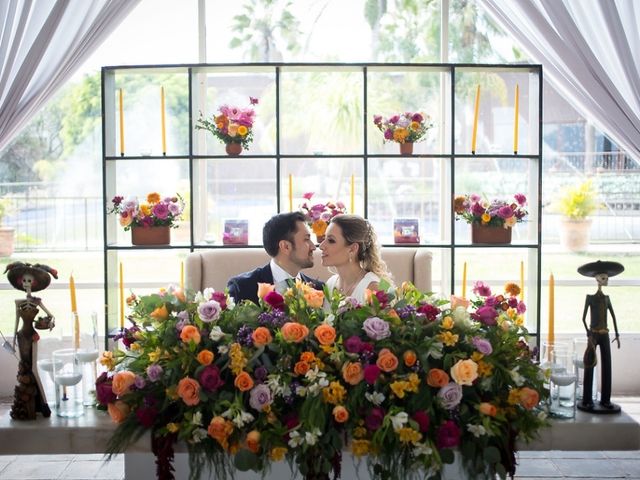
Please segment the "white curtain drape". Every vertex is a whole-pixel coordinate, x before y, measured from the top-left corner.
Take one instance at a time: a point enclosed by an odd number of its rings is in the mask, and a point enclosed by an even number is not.
[[[545,78],[576,107],[579,112],[606,133],[637,162],[640,162],[640,0],[479,0],[499,25],[511,34],[533,60],[542,64]]]
[[[0,0],[0,152],[28,121],[107,37],[120,22],[127,16],[140,0]]]

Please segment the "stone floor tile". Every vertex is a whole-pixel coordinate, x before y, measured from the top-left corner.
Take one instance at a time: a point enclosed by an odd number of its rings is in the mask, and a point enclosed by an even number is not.
[[[580,459],[567,459],[553,460],[561,473],[568,478],[582,477],[605,478],[625,478],[624,471],[614,462],[608,459],[604,461],[601,459],[593,459],[584,458]]]
[[[562,478],[563,476],[561,472],[551,460],[539,458],[537,459],[527,459],[521,460],[517,466],[516,472],[518,473],[518,477],[521,476],[539,478]]]
[[[62,474],[61,478],[73,480],[82,480],[95,478],[102,466],[102,462],[93,460],[76,460],[69,463],[67,467]]]
[[[614,459],[636,459],[640,460],[640,450],[627,450],[625,451],[606,451],[602,452],[607,458]]]
[[[62,474],[69,464],[69,461],[42,461],[40,462],[16,460],[7,466],[2,472],[2,480],[49,480],[61,478]],[[33,458],[29,456],[24,458]]]
[[[108,462],[101,462],[101,468],[97,473],[94,478],[102,480],[124,480],[124,459],[120,456],[118,456],[122,458],[115,458]]]
[[[640,454],[633,459],[616,459],[615,462],[618,467],[623,470],[625,474],[635,477],[640,477]]]
[[[553,450],[546,452],[546,458],[557,459],[603,459],[608,458],[600,451],[567,451]]]

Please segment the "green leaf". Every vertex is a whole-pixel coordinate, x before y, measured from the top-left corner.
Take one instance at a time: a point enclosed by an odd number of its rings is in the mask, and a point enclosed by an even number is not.
[[[483,455],[484,459],[487,463],[494,464],[499,462],[501,457],[500,452],[497,448],[493,446],[488,446],[484,451]]]
[[[247,471],[256,469],[258,465],[258,457],[253,453],[248,450],[242,449],[234,456],[234,464],[237,469],[241,471]]]

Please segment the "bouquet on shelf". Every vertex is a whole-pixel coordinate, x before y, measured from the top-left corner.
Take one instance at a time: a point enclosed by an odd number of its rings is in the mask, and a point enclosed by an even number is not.
[[[307,192],[302,196],[306,201],[299,207],[305,216],[308,225],[316,236],[324,236],[330,220],[337,215],[347,213],[346,207],[342,201],[312,204],[310,201],[315,192]]]
[[[375,126],[384,134],[384,142],[409,143],[414,143],[423,139],[429,129],[433,127],[433,123],[430,116],[424,114],[419,112],[407,112],[394,115],[386,119],[380,115],[374,115],[373,119]]]
[[[160,478],[172,478],[173,445],[180,440],[188,447],[192,478],[198,478],[205,465],[213,470],[215,478],[230,478],[231,469],[265,471],[271,463],[286,459],[307,479],[329,478],[331,472],[339,474],[343,450],[366,460],[370,469],[387,479],[431,478],[454,459],[454,449],[460,452],[465,469],[475,478],[514,473],[516,442],[531,440],[548,421],[539,406],[549,393],[543,388],[544,376],[526,340],[528,333],[523,323],[524,304],[518,300],[519,286],[508,283],[503,293],[495,294],[480,281],[473,290],[479,295],[467,308],[418,290],[408,282],[396,289],[381,281],[381,290],[369,292],[364,305],[335,291],[332,297],[299,281],[281,295],[269,284],[258,285],[259,305],[246,301],[236,305],[225,293],[207,289],[194,295],[171,287],[158,293],[133,299],[132,327],[122,331],[121,348],[102,354],[101,363],[109,369],[97,379],[96,396],[118,425],[108,445],[108,454],[121,452],[149,430]]]
[[[490,201],[485,197],[475,194],[462,195],[454,197],[454,211],[456,216],[456,220],[463,219],[469,224],[478,223],[483,225],[510,228],[523,221],[528,213],[526,209],[527,201],[525,194],[516,193],[512,202],[502,200],[494,199]]]
[[[219,108],[219,112],[210,120],[201,116],[197,121],[195,128],[199,130],[206,130],[210,132],[224,144],[236,143],[242,145],[243,149],[248,149],[253,139],[253,127],[255,120],[255,110],[252,108],[241,108],[233,106],[224,105]],[[258,98],[249,97],[251,106],[258,104]]]
[[[177,228],[176,222],[180,219],[184,209],[184,202],[181,196],[177,194],[171,197],[161,197],[159,193],[153,192],[147,195],[145,201],[141,202],[135,197],[126,198],[122,196],[115,196],[112,200],[112,207],[106,211],[110,214],[118,214],[120,225],[127,231],[134,227],[168,226],[173,228]]]

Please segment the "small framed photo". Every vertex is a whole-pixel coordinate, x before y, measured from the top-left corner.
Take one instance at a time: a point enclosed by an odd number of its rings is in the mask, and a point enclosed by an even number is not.
[[[393,220],[394,243],[399,244],[406,244],[404,243],[416,244],[420,243],[419,230],[419,219],[415,218],[398,218]]]
[[[248,245],[248,220],[244,219],[229,219],[224,221],[223,244],[226,245]]]

